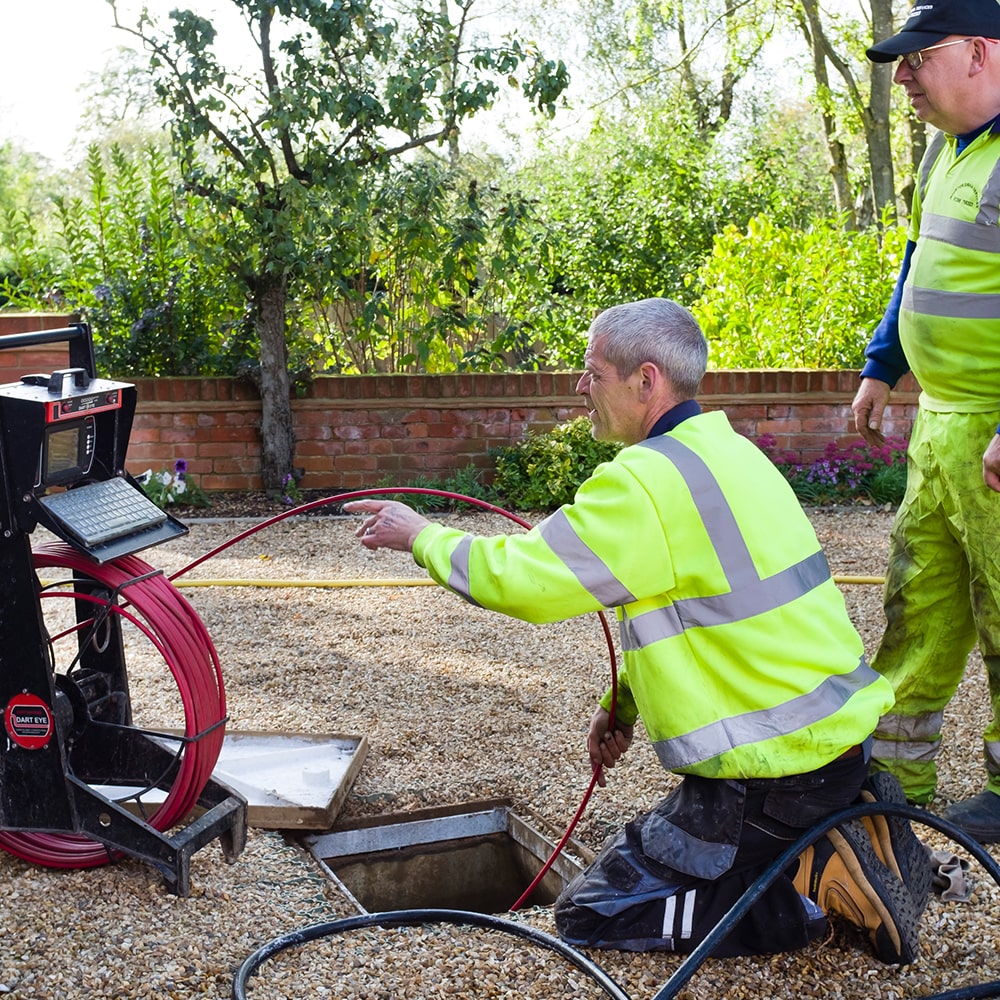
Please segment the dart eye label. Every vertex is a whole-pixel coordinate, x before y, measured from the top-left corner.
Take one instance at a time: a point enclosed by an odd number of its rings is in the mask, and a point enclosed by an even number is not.
[[[5,711],[5,725],[8,736],[17,745],[25,749],[40,749],[48,744],[54,729],[51,709],[42,699],[34,695],[24,693],[15,696],[8,704]]]

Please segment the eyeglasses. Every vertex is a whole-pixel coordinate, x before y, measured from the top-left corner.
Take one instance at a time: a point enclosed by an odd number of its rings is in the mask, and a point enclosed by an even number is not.
[[[900,57],[907,65],[911,71],[919,70],[923,64],[924,60],[924,53],[950,46],[972,41],[974,38],[964,38],[941,43],[916,51],[904,54]]]

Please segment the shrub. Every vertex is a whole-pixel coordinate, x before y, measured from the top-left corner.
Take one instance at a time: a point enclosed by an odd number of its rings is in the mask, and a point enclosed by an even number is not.
[[[857,232],[846,231],[837,219],[821,220],[805,230],[780,226],[765,215],[752,219],[744,232],[732,225],[716,236],[711,254],[704,261],[698,279],[704,292],[692,308],[709,341],[711,367],[789,368],[859,368],[864,362],[863,350],[885,307],[885,295],[899,268],[906,237],[903,226]]]
[[[792,452],[777,452],[775,439],[769,434],[757,439],[757,444],[786,477],[796,495],[805,504],[819,504],[867,499],[875,503],[898,505],[902,499],[906,483],[906,440],[889,437],[881,447],[873,448],[860,440],[843,449],[834,442],[827,444],[823,457],[808,465],[801,464]]]
[[[589,418],[581,416],[557,426],[550,432],[530,435],[517,444],[499,449],[493,453],[496,471],[494,487],[510,506],[523,511],[550,511],[572,501],[579,487],[600,463],[612,460],[620,449],[620,444],[593,440]]]

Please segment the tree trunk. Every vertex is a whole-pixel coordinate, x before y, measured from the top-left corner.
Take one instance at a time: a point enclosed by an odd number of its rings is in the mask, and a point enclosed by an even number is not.
[[[838,137],[839,127],[829,96],[831,89],[828,72],[825,40],[816,3],[805,0],[802,4],[805,20],[800,20],[800,27],[809,46],[812,57],[814,79],[819,102],[825,143],[830,165],[829,169],[836,210],[844,220],[844,229],[851,230],[858,228],[851,188],[849,163],[845,146]]]
[[[871,192],[859,199],[855,210],[874,216],[886,209],[893,214],[895,209],[894,180],[889,121],[892,64],[872,63],[870,69],[870,87],[866,98],[849,61],[835,50],[825,30],[818,0],[799,0],[804,17],[800,22],[812,47],[817,84],[822,88],[828,63],[833,66],[846,83],[851,100],[861,117],[867,149]],[[879,41],[893,33],[892,0],[870,0],[874,41]],[[856,224],[867,225],[872,219],[858,219]],[[821,73],[816,69],[821,63],[823,67]],[[834,170],[838,165],[834,157]]]
[[[926,126],[918,119],[911,116],[909,120],[910,155],[910,165],[911,169],[907,176],[907,180],[900,192],[900,197],[905,207],[907,218],[911,212],[913,198],[916,186],[916,179],[919,175],[919,170],[927,145],[927,135]]]
[[[874,208],[877,213],[888,208],[892,216],[886,220],[890,225],[895,219],[896,199],[890,128],[890,111],[892,80],[895,67],[893,63],[871,63],[871,81],[868,106],[863,116],[871,173]],[[874,41],[878,42],[892,35],[894,30],[893,9],[892,0],[870,0]]]
[[[293,471],[294,445],[286,332],[286,312],[287,288],[284,278],[263,275],[258,277],[254,290],[255,323],[260,345],[261,370],[259,387],[262,401],[262,415],[261,434],[262,441],[261,468],[264,488],[268,490],[280,489],[286,476]]]

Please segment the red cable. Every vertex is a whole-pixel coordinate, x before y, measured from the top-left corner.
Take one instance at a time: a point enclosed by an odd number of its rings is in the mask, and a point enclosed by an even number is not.
[[[259,531],[290,516],[334,503],[339,504],[362,498],[390,494],[410,494],[434,496],[465,502],[506,517],[526,529],[532,528],[530,523],[499,507],[479,499],[444,490],[413,487],[381,488],[355,491],[310,502],[273,516],[240,533],[173,574],[170,579],[175,580],[210,558]],[[596,764],[589,784],[578,809],[558,845],[523,894],[510,908],[511,913],[519,910],[539,885],[565,846],[576,827],[591,797],[601,772],[601,766]],[[609,729],[614,727],[617,704],[617,663],[611,634],[604,612],[598,612],[608,646],[611,676],[611,705],[609,715]]]

